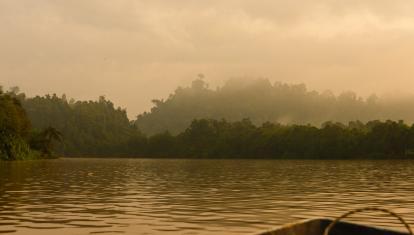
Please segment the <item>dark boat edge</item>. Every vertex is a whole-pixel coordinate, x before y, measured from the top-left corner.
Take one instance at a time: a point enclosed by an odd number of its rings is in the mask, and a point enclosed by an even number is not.
[[[264,232],[259,233],[256,235],[323,235],[325,229],[333,220],[325,218],[318,218],[314,219],[311,219],[299,221],[294,223],[290,223]],[[341,221],[336,224],[328,235],[346,235],[353,234],[376,235],[407,235],[409,234],[404,232],[390,229],[386,229],[373,226],[369,226],[356,223],[344,222]]]

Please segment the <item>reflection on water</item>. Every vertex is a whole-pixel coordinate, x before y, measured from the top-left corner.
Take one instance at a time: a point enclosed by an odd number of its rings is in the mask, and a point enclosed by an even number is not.
[[[414,161],[294,161],[236,160],[187,160],[62,159],[54,160],[19,162],[0,162],[0,233],[23,234],[221,234],[250,234],[300,219],[319,217],[333,217],[353,208],[364,206],[379,206],[392,209],[407,219],[409,223],[414,224]],[[380,214],[364,214],[355,219],[360,222],[371,223],[381,226],[400,228],[396,220]]]

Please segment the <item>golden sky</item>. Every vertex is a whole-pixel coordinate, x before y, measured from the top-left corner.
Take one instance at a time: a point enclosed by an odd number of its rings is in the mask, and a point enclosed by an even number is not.
[[[392,92],[411,93],[414,86],[414,0],[194,0],[0,0],[0,84],[7,86],[19,85],[28,95],[51,93],[65,94],[80,99],[94,99],[100,95],[105,95],[117,104],[127,108],[133,115],[149,108],[151,99],[165,97],[178,86],[186,85],[200,73],[205,74],[208,82],[214,87],[230,77],[262,77],[290,83],[305,83],[309,88],[319,90],[331,89],[335,92],[353,90],[362,95]]]

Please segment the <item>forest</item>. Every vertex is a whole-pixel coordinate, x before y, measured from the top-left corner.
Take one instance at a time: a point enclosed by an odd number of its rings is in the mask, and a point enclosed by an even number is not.
[[[350,121],[359,120],[363,122],[374,120],[404,120],[409,123],[414,122],[414,97],[390,97],[373,95],[363,98],[350,91],[344,92],[336,95],[329,91],[319,92],[307,89],[304,84],[287,84],[279,82],[272,83],[266,79],[249,80],[245,79],[229,79],[223,86],[212,89],[202,78],[193,81],[189,87],[179,87],[165,99],[156,99],[152,101],[154,105],[151,110],[138,116],[135,122],[137,126],[142,132],[150,135],[167,131],[175,135],[185,130],[193,120],[202,118],[232,121],[239,121],[248,117],[256,126],[268,122],[286,124],[300,124],[305,125],[310,124],[320,127],[324,122],[329,121],[346,123]]]
[[[14,91],[4,93],[2,87],[0,87],[0,160],[21,160],[45,158],[50,158],[54,157],[52,152],[55,142],[59,142],[61,139],[61,133],[54,128],[49,126],[42,129],[32,129],[30,120],[22,106],[20,100],[15,95]]]
[[[190,87],[179,88],[165,100],[153,100],[154,106],[150,112],[139,115],[136,120],[129,120],[126,110],[116,106],[103,96],[94,101],[78,101],[54,94],[44,96],[28,97],[17,88],[11,88],[8,92],[0,92],[0,157],[5,160],[28,159],[56,156],[87,157],[215,158],[336,159],[369,158],[409,158],[414,155],[414,126],[401,120],[413,120],[410,110],[393,107],[391,102],[386,102],[372,96],[367,99],[358,98],[354,93],[348,93],[337,96],[307,90],[303,85],[271,84],[266,80],[260,80],[247,84],[231,80],[222,87],[215,90],[210,89],[202,79],[196,79]],[[411,101],[407,99],[403,105],[409,105]],[[399,118],[392,121],[387,118]]]

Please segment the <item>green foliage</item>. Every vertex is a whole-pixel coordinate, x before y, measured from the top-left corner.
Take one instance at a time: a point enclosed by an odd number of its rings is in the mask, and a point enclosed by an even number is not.
[[[42,149],[36,148],[46,155],[50,154],[49,149],[53,147],[53,143],[56,144],[56,151],[60,154],[74,156],[114,155],[118,154],[131,153],[128,149],[130,144],[135,141],[134,138],[139,139],[141,135],[136,127],[130,123],[125,110],[119,108],[115,108],[113,103],[107,100],[103,96],[97,101],[76,101],[72,100],[68,101],[65,96],[59,97],[55,95],[47,95],[43,97],[25,98],[21,99],[22,104],[26,110],[34,128],[38,130],[49,130],[49,133],[42,133],[46,136],[37,136],[31,145],[36,146],[42,141],[46,146]],[[61,136],[63,137],[61,143],[57,141]],[[58,130],[59,132],[50,132],[50,130]],[[53,136],[55,140],[51,140]]]
[[[25,111],[22,107],[18,99],[17,99],[10,94],[6,94],[0,93],[0,132],[3,135],[9,135],[26,137],[29,133],[30,127],[31,127],[30,122],[27,116]]]
[[[152,143],[148,156],[160,156],[152,151],[164,150],[162,156],[179,157],[210,158],[279,158],[337,159],[370,158],[405,158],[410,156],[414,149],[414,125],[410,127],[402,122],[386,121],[387,122],[375,121],[364,124],[360,122],[358,128],[355,127],[355,122],[351,122],[347,125],[329,122],[319,128],[308,125],[285,125],[266,123],[258,127],[254,125],[247,119],[237,122],[220,121],[209,119],[194,120],[184,132],[174,137],[168,134],[155,135],[148,138],[148,143]]]
[[[21,94],[17,94],[18,87],[10,89],[12,90],[4,94],[1,88],[0,91],[0,160],[21,160],[36,159],[47,156],[51,157],[53,148],[52,141],[57,137],[58,133],[52,129],[46,129],[41,133],[44,133],[44,139],[48,141],[39,142],[35,147],[31,145],[36,141],[35,134],[31,129],[31,124],[29,119],[19,100],[25,97]]]
[[[62,134],[54,128],[53,127],[49,127],[39,132],[32,132],[32,134],[30,140],[30,147],[38,151],[44,156],[49,158],[53,156],[54,143],[57,142],[61,142],[62,140]]]
[[[5,94],[0,91],[0,158],[8,160],[26,159],[53,156],[53,152],[70,156],[112,156],[151,157],[228,158],[273,158],[277,159],[294,158],[322,159],[381,158],[409,158],[414,152],[414,126],[409,126],[402,121],[353,121],[343,124],[336,119],[351,119],[357,116],[353,111],[367,118],[366,109],[372,111],[378,104],[374,98],[364,101],[349,93],[338,96],[308,92],[303,85],[291,86],[280,84],[271,85],[266,79],[249,85],[242,85],[230,82],[223,87],[214,91],[209,89],[201,78],[193,82],[192,88],[180,88],[166,100],[154,100],[155,107],[149,113],[141,115],[135,123],[129,121],[125,110],[114,107],[113,103],[100,96],[99,101],[68,101],[65,96],[59,97],[55,95],[42,97],[27,98],[16,90]],[[136,124],[152,135],[146,136],[139,131]],[[322,122],[323,115],[334,121]],[[311,120],[321,125],[303,124]],[[35,129],[30,129],[29,117]]]
[[[168,131],[175,135],[185,130],[194,119],[225,119],[233,122],[248,118],[256,125],[261,125],[266,122],[290,124],[311,124],[317,126],[328,120],[345,123],[355,120],[366,122],[373,120],[402,119],[410,122],[414,122],[414,113],[411,108],[414,104],[414,99],[401,99],[397,101],[390,99],[381,99],[373,95],[364,100],[352,92],[346,92],[336,96],[328,91],[320,93],[308,90],[304,84],[290,85],[277,82],[273,84],[264,79],[247,82],[239,79],[232,79],[226,82],[223,86],[216,89],[209,89],[206,83],[201,78],[194,81],[190,87],[179,88],[165,100],[153,100],[154,106],[149,112],[137,116],[136,124],[142,132],[151,135]]]
[[[30,148],[30,147],[26,140],[22,138],[15,136],[10,137],[5,139],[3,135],[1,138],[0,136],[0,160],[29,160],[36,159],[41,157],[40,153]]]
[[[14,97],[12,93],[4,93],[0,88],[0,160],[19,160],[30,159],[35,158],[37,154],[31,150],[27,142],[28,136],[30,132],[30,122],[27,116],[18,99]]]

